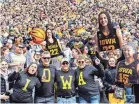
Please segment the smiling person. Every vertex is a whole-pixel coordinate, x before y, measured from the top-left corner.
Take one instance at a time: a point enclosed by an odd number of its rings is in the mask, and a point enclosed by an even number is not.
[[[15,71],[9,75],[8,80],[9,82],[13,82],[15,81],[14,85],[13,86],[13,94],[11,96],[11,102],[14,103],[33,103],[33,98],[32,93],[33,95],[33,90],[36,86],[38,89],[41,85],[40,82],[36,76],[37,72],[38,65],[35,63],[31,63],[27,69],[26,71],[21,71],[21,73],[19,68],[16,68],[16,71]]]
[[[94,77],[95,75],[99,77],[103,77],[104,73],[103,72],[103,68],[98,68],[97,70],[94,66],[88,65],[86,65],[85,58],[82,54],[80,54],[77,60],[78,66],[78,68],[76,70],[76,80],[78,88],[79,99],[79,103],[92,103],[99,104],[100,100],[100,94],[99,89],[94,79]],[[97,61],[96,64],[99,65],[100,65],[100,60],[99,62],[96,60]]]
[[[37,62],[35,63],[40,64],[41,54],[41,52],[37,51],[35,51],[33,58],[34,58],[34,62]]]
[[[114,26],[112,25],[110,15],[106,12],[101,12],[98,17],[99,27],[99,32],[98,30],[97,34],[96,43],[97,41],[99,51],[105,51],[118,49],[123,47],[122,46],[123,41],[121,31],[119,27],[117,25],[116,29],[112,27]]]
[[[134,88],[134,91],[135,89],[134,94],[132,90],[132,85],[135,85],[133,84],[138,85],[139,83],[139,63],[134,57],[134,56],[136,53],[136,48],[132,42],[127,43],[123,48],[123,52],[125,57],[125,60],[119,62],[117,66],[117,77],[116,75],[117,82],[123,83],[126,89],[126,102],[129,103],[135,103],[133,100],[134,100],[133,96],[131,95],[135,94],[136,100],[136,104],[137,102],[138,104],[137,100],[139,99],[139,96],[136,96],[137,93],[139,93],[135,91],[138,89]]]
[[[41,55],[41,61],[39,66],[38,73],[37,77],[38,77],[41,83],[41,87],[40,88],[36,88],[35,93],[35,103],[54,103],[55,99],[54,98],[54,83],[56,70],[55,66],[54,66],[50,64],[51,58],[50,52],[48,51],[44,51]]]
[[[75,71],[70,68],[69,64],[69,60],[67,58],[63,58],[61,62],[61,70],[59,70],[56,72],[56,76],[57,90],[57,103],[61,103],[59,104],[64,103],[62,104],[76,103],[76,99],[75,94],[76,96],[75,85]]]
[[[115,83],[116,74],[117,70],[116,69],[116,65],[117,61],[115,57],[109,57],[108,63],[108,67],[104,72],[104,84],[106,88],[106,92],[105,90],[107,97],[108,98],[109,93],[114,93]]]
[[[7,78],[8,80],[8,63],[4,60],[3,59],[0,63],[0,70],[1,84],[1,91],[0,89],[1,92],[0,97],[1,103],[9,103],[9,95],[6,95],[6,93],[9,89],[9,84]]]

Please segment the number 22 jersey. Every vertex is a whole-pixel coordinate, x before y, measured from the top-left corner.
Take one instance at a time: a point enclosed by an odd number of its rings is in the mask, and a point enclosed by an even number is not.
[[[57,56],[61,55],[61,50],[59,46],[58,42],[55,38],[53,43],[50,43],[50,42],[46,40],[46,48],[50,53],[52,58]]]

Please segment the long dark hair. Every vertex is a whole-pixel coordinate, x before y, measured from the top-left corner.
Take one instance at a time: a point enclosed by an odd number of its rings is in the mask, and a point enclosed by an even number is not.
[[[103,27],[100,23],[100,16],[101,14],[105,14],[108,20],[108,28],[111,33],[113,33],[113,27],[110,16],[111,15],[107,14],[109,13],[104,11],[102,12],[98,15],[99,28],[100,31],[103,31]]]
[[[50,30],[51,30],[51,33],[52,31],[52,29],[48,28],[47,28],[45,32],[46,34],[46,39],[44,40],[48,41],[47,35],[47,31]],[[54,40],[55,42],[56,40],[56,38],[53,33],[52,33],[52,37]]]

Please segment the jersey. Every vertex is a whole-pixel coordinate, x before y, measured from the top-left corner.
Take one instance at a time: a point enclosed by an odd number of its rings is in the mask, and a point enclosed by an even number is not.
[[[120,61],[118,66],[117,73],[117,78],[118,82],[121,82],[125,84],[131,83],[134,84],[138,84],[139,82],[139,76],[137,72],[137,65],[139,62],[135,61],[128,65],[125,64],[125,61]]]
[[[116,34],[116,30],[114,28],[114,32],[109,34],[110,35],[106,36],[102,33],[104,32],[99,31],[98,33],[97,31],[98,45],[99,51],[105,51],[119,49],[120,48],[119,41],[119,40]]]
[[[96,51],[97,52],[95,48],[93,47],[89,47],[88,45],[89,52],[88,50],[88,56],[89,54],[92,60],[96,55]]]
[[[52,58],[58,56],[62,54],[60,53],[62,53],[57,40],[55,38],[53,43],[51,43],[48,41],[46,41],[46,48],[50,53]]]
[[[75,95],[75,71],[71,69],[70,68],[68,72],[61,71],[63,70],[59,70],[56,72],[56,76],[57,90],[57,95],[60,96],[68,96]]]
[[[38,75],[37,76],[41,83],[41,87],[40,88],[36,88],[35,92],[37,97],[44,97],[53,96],[54,94],[54,82],[55,78],[56,68],[54,66],[50,65],[48,66],[50,67],[46,67],[41,64],[38,69]]]

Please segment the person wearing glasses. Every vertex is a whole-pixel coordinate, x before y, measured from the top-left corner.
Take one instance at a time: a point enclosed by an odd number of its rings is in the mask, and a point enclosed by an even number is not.
[[[54,83],[56,70],[55,66],[51,65],[50,66],[51,56],[49,51],[44,51],[41,55],[41,62],[39,66],[38,74],[37,78],[38,77],[41,83],[41,87],[37,89],[35,89],[35,103],[54,103],[55,99],[54,98]]]
[[[95,81],[94,78],[95,75],[102,78],[104,75],[104,71],[103,73],[104,68],[102,67],[101,67],[97,69],[93,66],[91,65],[87,65],[85,61],[86,61],[86,58],[81,54],[80,54],[77,60],[78,66],[78,68],[76,70],[76,80],[78,88],[79,99],[79,103],[92,103],[99,104],[100,100],[100,94],[98,86]],[[98,58],[96,61],[95,61],[97,65],[100,65],[100,62]]]
[[[51,61],[52,65],[54,65],[58,71],[60,69],[60,65],[61,63],[60,62],[63,56],[61,55],[63,55],[62,51],[62,47],[59,40],[55,38],[53,34],[51,29],[48,28],[46,31],[46,41],[44,43],[45,48],[44,49],[49,51],[51,56]]]
[[[39,51],[35,51],[33,58],[35,60],[32,60],[38,64],[40,64],[41,54],[41,52]]]
[[[75,94],[76,96],[75,85],[75,71],[70,68],[69,64],[69,60],[67,58],[63,58],[61,62],[61,70],[58,70],[56,73],[56,77],[57,89],[56,94],[57,92],[57,103],[58,103],[62,104],[61,103],[65,104],[65,103],[67,104],[72,103],[76,103],[76,99]]]
[[[136,53],[136,49],[135,45],[131,42],[129,42],[123,47],[123,51],[125,58],[125,60],[119,62],[117,66],[117,74],[116,78],[117,82],[124,84],[124,85],[126,92],[126,102],[129,103],[139,103],[139,99],[138,101],[139,98],[137,90],[139,89],[137,87],[135,87],[139,85],[139,63],[134,57],[134,56]],[[134,93],[136,98],[135,99],[136,101],[135,102],[133,101],[134,99],[133,97]],[[134,85],[134,91],[133,93],[132,88]]]

